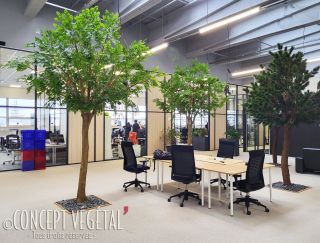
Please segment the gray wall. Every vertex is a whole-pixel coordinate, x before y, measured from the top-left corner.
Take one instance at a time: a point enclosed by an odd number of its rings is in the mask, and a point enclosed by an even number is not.
[[[28,1],[24,0],[0,0],[0,40],[5,41],[7,46],[17,48],[21,48],[25,49],[25,44],[33,42],[36,32],[44,28],[51,28],[55,14],[57,9],[49,6],[45,6],[35,18],[31,18],[24,15],[24,11],[27,5]]]

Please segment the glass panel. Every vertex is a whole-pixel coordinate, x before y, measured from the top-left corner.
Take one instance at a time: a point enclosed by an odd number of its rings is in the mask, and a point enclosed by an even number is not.
[[[15,106],[30,107],[34,107],[35,103],[34,104],[34,99],[21,99],[9,98],[9,106]]]
[[[46,159],[46,163],[49,167],[50,165],[63,164],[67,164],[67,157],[68,159],[67,151],[67,109],[52,109],[38,108],[37,110],[38,120],[37,118],[38,124],[38,129],[42,129],[47,131],[46,138],[46,150],[47,154]]]

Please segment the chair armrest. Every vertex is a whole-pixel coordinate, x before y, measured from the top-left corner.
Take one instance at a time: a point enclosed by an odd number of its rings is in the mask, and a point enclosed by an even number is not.
[[[304,173],[305,169],[304,168],[304,162],[303,158],[299,157],[296,157],[295,164],[295,169],[297,173]]]

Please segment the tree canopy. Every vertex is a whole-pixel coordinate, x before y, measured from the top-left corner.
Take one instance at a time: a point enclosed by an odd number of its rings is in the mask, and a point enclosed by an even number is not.
[[[156,99],[156,103],[160,108],[166,112],[172,112],[176,111],[187,116],[188,128],[188,143],[191,144],[191,135],[192,125],[197,115],[206,114],[222,106],[226,101],[224,90],[226,85],[216,77],[211,75],[208,64],[199,62],[195,60],[190,64],[183,67],[177,66],[174,73],[171,76],[169,80],[161,82],[160,87],[162,94],[165,99]]]
[[[103,112],[106,102],[114,106],[119,103],[125,103],[129,105],[133,105],[130,99],[133,95],[138,95],[141,90],[156,84],[153,72],[144,69],[143,63],[148,56],[148,47],[141,41],[134,41],[128,47],[121,43],[120,26],[118,15],[107,11],[101,16],[98,7],[83,10],[80,14],[74,16],[67,11],[57,13],[53,29],[41,31],[40,37],[35,37],[35,52],[25,58],[12,61],[9,65],[17,68],[19,72],[32,67],[35,62],[38,66],[39,73],[35,76],[31,74],[25,78],[30,89],[35,88],[38,94],[44,93],[49,101],[58,101],[63,105],[67,105],[69,111],[78,111],[96,113]]]

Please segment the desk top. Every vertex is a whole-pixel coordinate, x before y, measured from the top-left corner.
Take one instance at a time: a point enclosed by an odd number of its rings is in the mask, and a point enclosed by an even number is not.
[[[66,143],[56,144],[52,143],[54,144],[47,144],[46,142],[46,146],[45,144],[46,148],[53,148],[54,147],[59,148],[63,148],[67,146]]]
[[[218,172],[225,174],[234,175],[240,174],[246,172],[247,168],[247,167],[244,161],[236,159],[225,159],[222,161],[216,160],[214,157],[205,155],[195,155],[196,164],[196,168],[209,171]],[[264,169],[271,168],[275,166],[271,164],[264,163]],[[172,160],[158,160],[164,163],[172,164]],[[149,159],[153,159],[153,156],[144,156],[144,158]]]

